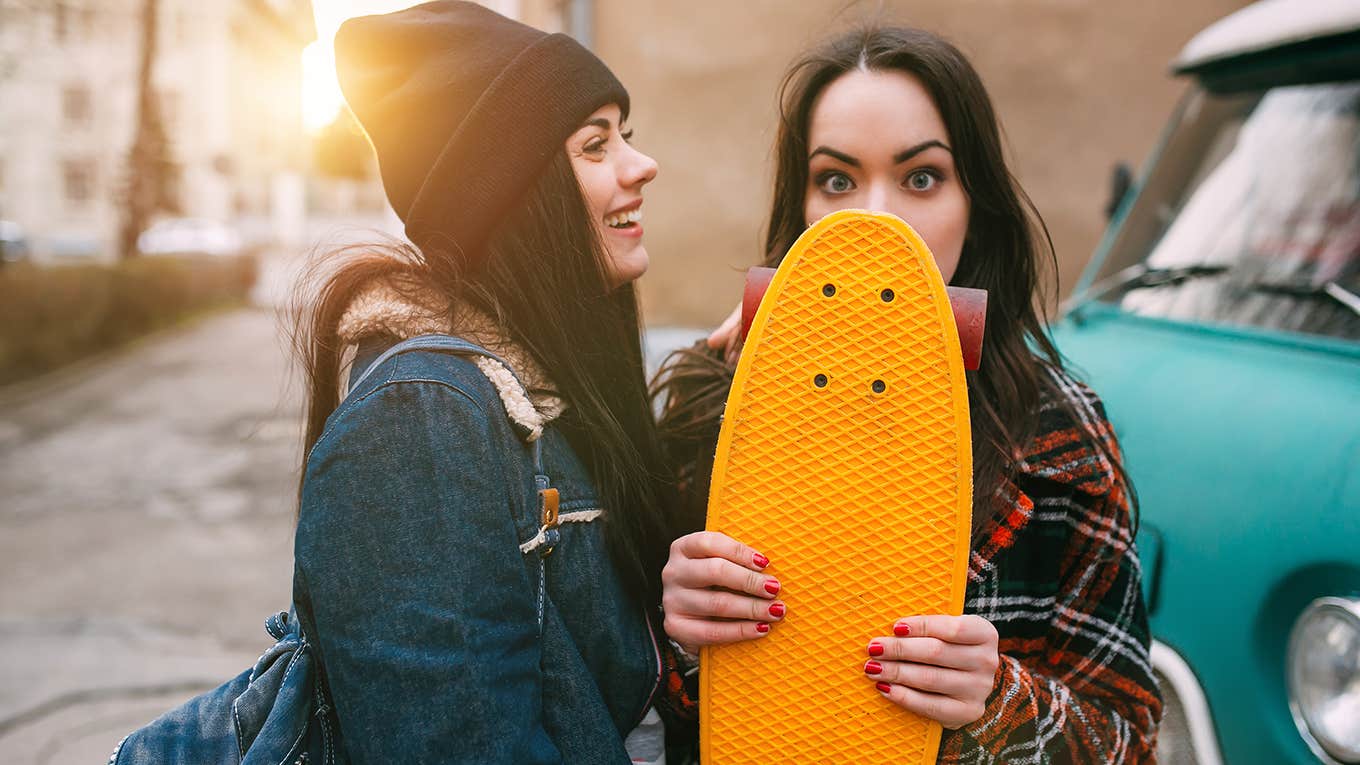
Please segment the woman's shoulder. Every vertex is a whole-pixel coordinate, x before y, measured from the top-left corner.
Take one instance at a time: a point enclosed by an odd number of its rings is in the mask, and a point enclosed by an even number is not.
[[[357,382],[330,416],[323,432],[310,452],[313,456],[337,449],[356,439],[361,442],[377,438],[387,442],[397,438],[409,441],[422,434],[429,439],[454,439],[464,443],[485,441],[494,437],[513,438],[510,428],[496,421],[505,419],[495,388],[473,359],[463,355],[426,350],[411,350],[382,359]],[[356,363],[372,360],[359,358]]]
[[[1110,492],[1115,486],[1119,470],[1113,461],[1121,458],[1116,437],[1107,417],[1103,402],[1093,389],[1062,367],[1043,362],[1039,366],[1040,392],[1037,427],[1020,463],[1020,472],[1074,487],[1086,494],[1097,496]]]
[[[1111,432],[1104,404],[1097,392],[1066,368],[1044,362],[1039,365],[1040,393],[1039,432],[1078,429],[1104,437]]]
[[[366,369],[365,362],[377,361],[384,347],[366,355],[362,349],[355,359],[355,367],[364,366],[368,374],[347,394],[344,404],[358,403],[385,387],[411,385],[430,385],[448,388],[476,403],[482,404],[495,402],[496,396],[495,389],[472,355],[431,349],[413,349],[398,353],[380,361],[371,369]]]
[[[337,414],[355,409],[368,408],[412,407],[415,414],[424,414],[424,409],[447,407],[449,397],[465,405],[481,416],[490,416],[496,412],[497,394],[494,386],[472,356],[464,354],[418,349],[395,354],[378,362],[349,392],[336,410]],[[430,395],[411,395],[418,390],[430,391]]]

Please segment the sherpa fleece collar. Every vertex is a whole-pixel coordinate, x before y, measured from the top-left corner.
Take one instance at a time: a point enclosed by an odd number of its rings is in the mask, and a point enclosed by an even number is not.
[[[504,360],[505,364],[481,355],[473,361],[496,389],[508,416],[527,441],[537,440],[542,435],[543,427],[560,415],[566,405],[557,395],[551,379],[529,353],[509,340],[491,317],[471,309],[451,310],[448,299],[436,290],[413,282],[396,282],[390,277],[373,280],[358,291],[342,316],[338,328],[340,339],[347,344],[356,344],[368,337],[385,336],[403,340],[425,334],[452,334],[482,346]]]

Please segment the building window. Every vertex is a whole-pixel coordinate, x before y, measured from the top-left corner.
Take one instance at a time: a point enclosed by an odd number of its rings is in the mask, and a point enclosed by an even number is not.
[[[68,0],[57,0],[51,4],[54,19],[53,36],[58,43],[78,39],[91,39],[95,36],[98,20],[95,8]]]
[[[93,161],[82,159],[80,160],[66,160],[62,165],[65,197],[67,201],[75,205],[82,205],[89,202],[93,198],[95,182]]]
[[[93,113],[91,93],[88,87],[81,85],[67,86],[63,92],[63,115],[68,125],[87,125],[92,119]]]
[[[57,42],[64,42],[69,34],[70,10],[67,3],[59,0],[54,5],[54,36]]]

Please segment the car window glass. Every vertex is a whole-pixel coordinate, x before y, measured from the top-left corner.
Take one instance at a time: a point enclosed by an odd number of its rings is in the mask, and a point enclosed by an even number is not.
[[[1158,168],[1154,173],[1177,173],[1188,179],[1174,199],[1154,200],[1161,235],[1145,240],[1146,266],[1151,271],[1175,273],[1195,268],[1193,277],[1130,284],[1117,298],[1123,307],[1140,314],[1187,320],[1212,321],[1360,339],[1360,314],[1343,300],[1360,292],[1360,82],[1275,88],[1239,112],[1219,116],[1197,159],[1178,168]]]

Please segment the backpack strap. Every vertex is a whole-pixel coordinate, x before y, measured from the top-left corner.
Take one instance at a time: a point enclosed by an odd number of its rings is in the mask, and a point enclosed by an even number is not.
[[[397,343],[388,348],[373,361],[366,368],[358,377],[353,379],[349,387],[351,391],[357,388],[376,368],[389,359],[400,354],[416,351],[431,351],[486,358],[505,364],[503,359],[482,347],[464,339],[449,335],[437,334],[427,334],[414,337]],[[516,375],[515,379],[523,388],[523,384]]]

